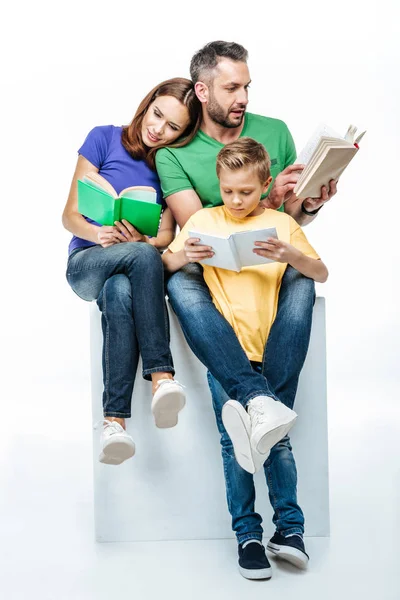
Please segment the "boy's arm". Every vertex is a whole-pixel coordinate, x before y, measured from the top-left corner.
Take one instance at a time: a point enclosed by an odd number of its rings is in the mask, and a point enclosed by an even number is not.
[[[309,257],[289,243],[274,238],[270,238],[264,242],[255,242],[256,249],[254,251],[257,255],[279,262],[289,264],[304,275],[318,282],[323,283],[328,279],[328,270],[324,263],[319,259]]]

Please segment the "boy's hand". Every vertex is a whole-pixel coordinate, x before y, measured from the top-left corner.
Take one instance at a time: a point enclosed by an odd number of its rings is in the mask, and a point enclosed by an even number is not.
[[[302,253],[289,243],[271,237],[266,241],[256,241],[255,244],[256,248],[252,251],[258,255],[282,263],[291,263],[296,257],[300,257]]]
[[[119,241],[128,242],[147,242],[146,237],[142,234],[133,226],[127,221],[124,219],[121,221],[123,222],[115,221],[115,227],[119,233],[123,237]]]
[[[185,243],[183,251],[188,263],[189,262],[200,262],[205,259],[213,256],[214,252],[210,246],[203,245],[199,245],[200,238],[188,238]]]

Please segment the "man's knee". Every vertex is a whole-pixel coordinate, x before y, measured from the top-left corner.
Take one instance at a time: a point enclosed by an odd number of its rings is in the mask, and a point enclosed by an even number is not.
[[[182,306],[186,309],[194,308],[199,304],[208,303],[212,302],[208,288],[204,280],[202,269],[198,264],[188,264],[185,268],[178,271],[171,276],[167,283],[167,291],[171,304],[175,311]]]

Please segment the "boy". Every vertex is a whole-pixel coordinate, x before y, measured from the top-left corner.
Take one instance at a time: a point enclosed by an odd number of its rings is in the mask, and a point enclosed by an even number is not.
[[[243,268],[239,273],[203,265],[204,277],[215,305],[232,327],[237,338],[222,340],[224,352],[219,351],[213,358],[226,364],[227,373],[237,371],[239,383],[229,389],[223,380],[219,379],[229,398],[222,410],[222,421],[232,441],[236,460],[248,473],[254,473],[264,464],[271,448],[285,436],[295,421],[296,414],[277,400],[266,379],[256,369],[262,361],[268,335],[276,314],[280,285],[287,263],[305,276],[320,282],[327,280],[327,269],[306,239],[299,225],[287,214],[264,208],[260,203],[261,195],[265,193],[271,181],[269,156],[264,147],[253,139],[244,137],[222,147],[217,157],[217,171],[224,206],[200,210],[191,217],[162,258],[168,271],[175,272],[190,262],[199,262],[214,255],[211,247],[200,245],[187,247],[190,230],[227,235],[239,231],[276,227],[279,239],[256,242],[254,252],[275,262]],[[193,351],[213,374],[213,364],[209,352],[203,352],[201,347],[194,347]],[[241,349],[246,353],[247,361],[242,360]],[[260,571],[260,575],[268,576],[265,569]],[[234,344],[241,346],[240,352]]]

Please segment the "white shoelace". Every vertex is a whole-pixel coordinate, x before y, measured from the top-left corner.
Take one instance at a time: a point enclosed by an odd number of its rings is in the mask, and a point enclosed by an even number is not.
[[[104,427],[104,431],[108,430],[107,431],[107,435],[112,435],[116,433],[126,433],[125,429],[116,421],[110,421],[104,418],[104,419],[99,420],[94,426],[95,431],[96,430],[102,426]]]
[[[253,426],[256,426],[267,421],[267,417],[264,410],[264,406],[262,400],[251,400],[248,405],[248,411],[252,421]]]
[[[177,380],[166,379],[162,379],[157,382],[157,384],[158,386],[156,391],[162,387],[164,384],[164,386],[167,384],[175,384],[182,389],[185,389],[185,386],[177,381]]]

